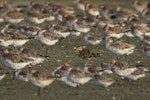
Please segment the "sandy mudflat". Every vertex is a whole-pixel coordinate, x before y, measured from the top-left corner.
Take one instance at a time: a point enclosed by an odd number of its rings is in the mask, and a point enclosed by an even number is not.
[[[144,78],[137,80],[138,81],[121,80],[121,78],[115,75],[108,75],[117,81],[114,84],[107,88],[102,87],[94,84],[93,80],[86,84],[77,88],[73,88],[66,85],[58,81],[56,81],[41,91],[41,97],[37,96],[37,87],[29,83],[25,83],[16,79],[12,81],[12,74],[8,74],[4,79],[0,81],[0,100],[149,100],[150,96],[150,75],[149,75]],[[79,37],[81,38],[77,37],[71,35],[65,39],[62,39],[59,44],[58,42],[56,45],[48,47],[48,51],[46,54],[46,47],[34,40],[32,40],[25,45],[25,46],[29,47],[37,52],[39,52],[45,55],[49,56],[49,58],[45,63],[32,66],[33,69],[41,70],[49,72],[49,73],[55,68],[61,64],[68,62],[75,66],[83,68],[86,61],[78,57],[74,49],[73,50],[74,47],[83,46],[87,46],[87,44],[84,40],[84,35],[86,34],[83,34]],[[140,41],[136,38],[128,38],[124,37],[128,42],[136,44],[137,48],[137,50],[132,54],[128,56],[118,56],[112,53],[108,50],[105,47],[105,43],[103,40],[100,45],[94,46],[92,47],[95,52],[100,52],[104,54],[104,56],[93,60],[97,65],[101,62],[108,62],[108,60],[114,58],[118,58],[129,62],[130,63],[136,64],[137,61],[139,61],[146,66],[150,66],[150,57],[147,57],[143,55],[142,49],[140,46]],[[131,8],[131,0],[88,0],[91,2],[98,4],[112,5],[113,6],[119,5],[124,7]],[[50,0],[53,2],[66,5],[73,6],[73,0]],[[89,32],[93,32],[99,36],[105,37],[104,36],[102,32],[102,31],[96,28],[94,28]],[[12,1],[15,3],[22,3],[29,4],[29,0],[9,0],[7,1]],[[45,1],[49,1],[47,0],[37,0],[37,2],[45,3],[43,2]],[[3,67],[11,73],[13,73],[14,72],[10,69]],[[52,22],[48,22],[50,23],[45,23],[45,25],[41,25],[41,27],[45,27],[47,25]],[[79,10],[78,13],[82,13]],[[1,62],[0,65],[2,65]]]

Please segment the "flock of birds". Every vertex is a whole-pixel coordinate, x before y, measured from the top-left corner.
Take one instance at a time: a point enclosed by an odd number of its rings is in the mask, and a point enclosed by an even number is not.
[[[134,0],[132,5],[134,10],[126,9],[128,8],[106,6],[93,4],[84,0],[74,0],[74,4],[76,8],[53,3],[50,2],[43,4],[32,2],[28,5],[14,4],[7,2],[0,2],[0,43],[1,47],[0,49],[1,61],[3,65],[8,67],[14,70],[14,77],[20,80],[31,83],[35,85],[39,88],[38,94],[40,95],[40,88],[43,88],[51,84],[54,80],[58,80],[72,87],[77,87],[86,83],[93,78],[96,84],[100,84],[105,87],[109,86],[115,82],[112,78],[106,77],[103,73],[111,74],[114,73],[121,77],[127,78],[132,80],[136,80],[140,78],[144,77],[149,73],[149,69],[147,67],[140,65],[134,65],[124,61],[119,61],[112,59],[109,64],[103,63],[100,65],[95,67],[90,64],[90,60],[93,57],[97,57],[103,55],[95,52],[81,46],[76,48],[79,57],[87,61],[84,66],[84,69],[79,68],[67,63],[63,64],[58,67],[48,75],[44,72],[37,71],[29,68],[29,71],[25,71],[23,70],[26,66],[39,64],[44,62],[48,57],[38,53],[28,48],[23,45],[29,41],[34,39],[46,46],[51,46],[56,44],[60,39],[64,39],[71,35],[80,37],[80,34],[84,33],[88,33],[92,28],[97,28],[102,30],[105,36],[106,48],[113,53],[123,55],[129,55],[133,53],[137,45],[125,42],[122,37],[126,36],[129,38],[133,38],[137,37],[141,42],[144,46],[143,50],[145,55],[150,56],[150,29],[149,25],[150,19],[150,2],[145,2]],[[87,43],[91,45],[98,45],[104,39],[89,34],[85,34],[84,38]],[[0,67],[1,74],[0,75],[0,81],[9,73],[4,73],[2,67]],[[46,28],[38,27],[45,22],[49,22],[50,23]],[[51,22],[51,21],[56,21],[60,23],[51,24]],[[78,14],[77,10],[83,12],[82,15]],[[14,48],[9,47],[13,46]]]

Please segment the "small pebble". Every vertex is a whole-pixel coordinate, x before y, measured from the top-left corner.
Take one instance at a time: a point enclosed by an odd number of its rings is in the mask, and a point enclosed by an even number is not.
[[[115,100],[116,100],[116,97],[113,96],[112,99]]]
[[[67,55],[65,56],[68,58],[71,56]]]
[[[141,63],[141,61],[136,61],[136,63]]]
[[[73,47],[73,49],[76,49],[76,47]]]
[[[57,62],[61,62],[63,60],[57,60]]]

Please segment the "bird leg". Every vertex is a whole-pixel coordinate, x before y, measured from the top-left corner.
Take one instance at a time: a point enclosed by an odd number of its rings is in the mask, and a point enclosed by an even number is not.
[[[40,96],[41,94],[41,89],[42,88],[38,87],[37,95]]]

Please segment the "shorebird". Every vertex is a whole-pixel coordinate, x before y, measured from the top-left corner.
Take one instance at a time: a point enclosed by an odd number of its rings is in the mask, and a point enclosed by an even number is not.
[[[64,64],[56,68],[51,74],[53,77],[57,77],[55,78],[61,81],[67,85],[71,86],[72,87],[77,87],[78,85],[78,84],[67,79],[67,75],[71,70],[72,68],[73,70],[73,66],[67,63]]]
[[[67,63],[66,63],[62,65],[61,65],[54,70],[51,74],[52,76],[61,81],[65,84],[70,86],[73,87],[77,87],[77,83],[72,82],[67,80],[67,76],[66,76],[69,71],[73,68],[73,66]]]
[[[131,65],[128,63],[124,61],[117,61],[113,59],[111,65],[112,63],[111,67],[112,71],[116,74],[122,77],[125,77],[129,75],[138,69],[137,68],[137,67],[133,65]]]
[[[105,87],[107,87],[114,83],[114,80],[111,78],[109,78],[103,75],[94,75],[94,82],[97,84],[99,84]]]
[[[2,1],[4,2],[0,2],[1,3],[0,6],[2,8],[1,11],[5,9],[6,10],[7,10],[11,9],[12,11],[12,9],[22,13],[26,11],[28,7],[28,5],[26,4],[19,4],[8,1]]]
[[[84,72],[87,73],[91,74],[92,75],[99,75],[103,74],[103,70],[99,70],[99,67],[97,66],[95,66],[91,64],[88,63],[90,62],[86,62],[84,68]]]
[[[148,22],[139,16],[132,15],[134,16],[130,16],[127,18],[127,22],[129,25],[142,26],[147,26],[148,24]]]
[[[30,4],[28,8],[28,11],[31,11],[35,13],[41,13],[41,11],[44,7],[44,5],[39,3],[37,3],[33,1],[31,2],[30,3]]]
[[[7,1],[3,1],[5,2],[0,2],[0,6],[1,10],[0,11],[1,14],[5,12],[10,9],[14,9],[13,6],[12,2],[11,4]]]
[[[67,63],[66,63],[62,65],[61,65],[58,67],[53,71],[52,71],[51,75],[54,77],[55,77],[59,80],[63,82],[65,81],[66,73],[67,75],[68,71],[70,71],[73,67],[73,66]]]
[[[99,11],[99,16],[100,16],[106,19],[109,19],[107,15],[107,13],[108,13],[111,8],[112,10],[112,8],[105,5],[99,5],[98,9]]]
[[[0,45],[7,47],[7,46],[12,45],[15,47],[18,47],[23,45],[31,39],[34,39],[32,37],[28,37],[20,33],[16,32],[6,32],[4,33],[0,33]]]
[[[45,8],[41,9],[41,14],[45,15],[47,17],[46,20],[47,21],[54,21],[55,20],[55,16],[53,14],[52,8],[50,8],[46,6]]]
[[[15,70],[15,78],[17,78],[19,80],[23,81],[28,82],[27,73],[27,71],[21,70]]]
[[[98,16],[99,14],[98,5],[89,3],[88,2],[85,6],[85,12],[93,16]]]
[[[132,80],[137,80],[138,79],[146,76],[146,71],[145,73],[144,68],[140,67],[139,68],[130,74],[125,77],[128,78]]]
[[[71,34],[75,36],[80,36],[81,32],[73,30],[70,34]]]
[[[84,24],[78,19],[74,20],[74,22],[72,26],[73,29],[80,32],[86,33],[90,31],[90,27],[89,26]]]
[[[110,9],[110,12],[107,13],[108,18],[112,20],[119,21],[126,21],[128,17],[128,16],[137,15],[135,12],[129,9],[120,7],[117,7],[116,9],[116,13],[115,11],[113,12],[112,13]]]
[[[40,90],[45,87],[50,85],[55,79],[55,78],[49,75],[48,75],[44,72],[40,72],[36,70],[32,70],[28,72],[30,73],[27,74],[27,77],[29,81],[30,82],[34,85],[38,87],[38,96],[40,96]]]
[[[85,7],[87,2],[86,0],[74,0],[74,5],[79,9],[84,12],[85,11]]]
[[[35,36],[38,32],[40,29],[40,28],[36,26],[24,25],[20,25],[18,28],[20,32],[25,34],[28,35]]]
[[[63,11],[68,14],[73,14],[75,11],[75,9],[71,7],[61,5],[57,4],[53,4],[53,7],[52,5],[53,9],[52,7],[53,11],[56,12],[56,11],[61,9]]]
[[[63,22],[64,15],[65,16],[69,15],[68,14],[62,10],[60,9],[56,11],[53,11],[53,15],[55,18],[56,19],[61,22]]]
[[[123,21],[127,20],[127,17],[132,15],[136,15],[135,12],[134,12],[131,10],[125,8],[119,7],[121,6],[113,7],[109,7],[102,5],[99,6],[99,11],[100,15],[106,18],[107,19],[109,19],[117,21]]]
[[[144,34],[143,38],[140,40],[143,42],[149,45],[150,45],[150,34],[148,33],[149,34]]]
[[[110,64],[109,64],[102,62],[98,68],[100,70],[107,74],[112,74],[114,72],[112,72]]]
[[[142,16],[146,21],[150,22],[150,8],[145,8],[142,12]],[[150,7],[150,4],[149,5]]]
[[[73,26],[78,19],[76,16],[72,15],[64,15],[62,18],[62,20],[63,24],[70,28],[73,28]]]
[[[96,24],[93,18],[87,17],[86,17],[82,19],[82,23],[91,27],[95,27],[96,25]]]
[[[100,43],[102,40],[99,36],[99,38],[95,36],[91,35],[86,35],[84,38],[87,43],[92,45],[96,45]]]
[[[18,54],[14,51],[10,51],[6,49],[3,51],[2,50],[1,57],[2,63],[6,66],[11,68],[15,70],[17,70],[21,69],[25,67],[33,62],[33,59],[30,59],[22,55]]]
[[[148,24],[144,26],[142,25],[143,26],[139,25],[133,24],[131,28],[132,29],[132,33],[141,40],[143,40],[145,34],[146,35],[150,35],[150,29],[148,25]]]
[[[124,55],[124,54],[128,55],[134,52],[136,46],[132,44],[127,43],[122,41],[121,40],[114,37],[108,37],[107,41],[106,42],[106,48],[113,52],[113,53],[118,54]]]
[[[105,25],[109,25],[110,27],[114,27],[115,25],[114,21],[113,21],[109,19],[107,19],[103,17],[100,15],[99,15],[95,17],[94,20],[96,24],[97,27],[103,29]]]
[[[55,34],[61,37],[65,38],[70,35],[70,34],[72,30],[70,28],[63,26],[62,26],[55,24],[50,24],[52,25],[48,25],[50,26],[48,27],[50,32]]]
[[[106,24],[103,29],[103,31],[108,35],[106,36],[113,37],[120,38],[124,36],[124,34],[121,30],[119,26],[114,27],[110,27],[110,26]]]
[[[18,53],[30,59],[33,59],[33,62],[30,64],[35,65],[41,63],[43,63],[45,61],[48,56],[43,56],[40,54],[39,54],[32,50],[26,47],[23,46],[19,48]]]
[[[3,18],[5,22],[11,23],[15,23],[15,24],[20,22],[24,20],[25,16],[21,13],[15,10],[6,10],[2,15]]]
[[[18,29],[18,25],[14,24],[9,24],[5,25],[5,27],[1,29],[1,33],[6,34],[4,33],[11,32],[13,33],[14,31],[14,33],[19,32]]]
[[[40,13],[36,13],[29,11],[28,13],[27,11],[26,20],[31,22],[35,24],[42,24],[43,22],[48,20],[49,19],[49,15],[48,14]]]
[[[69,86],[78,87],[80,85],[84,85],[86,83],[93,78],[92,77],[91,75],[86,73],[78,67],[76,68],[74,68],[69,71],[66,75],[66,79],[65,82],[69,82],[73,84],[77,84],[75,85],[71,85]]]
[[[132,6],[137,12],[142,13],[145,8],[149,8],[150,7],[150,3],[148,2],[141,1],[135,0],[134,0]]]
[[[24,4],[16,4],[18,5],[14,6],[14,9],[18,11],[19,12],[23,12],[27,11],[28,7],[28,5]]]
[[[107,35],[107,36],[112,37],[120,38],[124,36],[124,35],[133,34],[131,32],[131,28],[129,27],[124,23],[119,23],[121,24],[113,27],[110,27],[110,26],[106,24],[103,29],[104,31]]]
[[[55,45],[59,40],[61,38],[51,33],[47,32],[47,30],[40,30],[36,36],[35,35],[35,39],[40,41],[41,43],[47,46]]]

